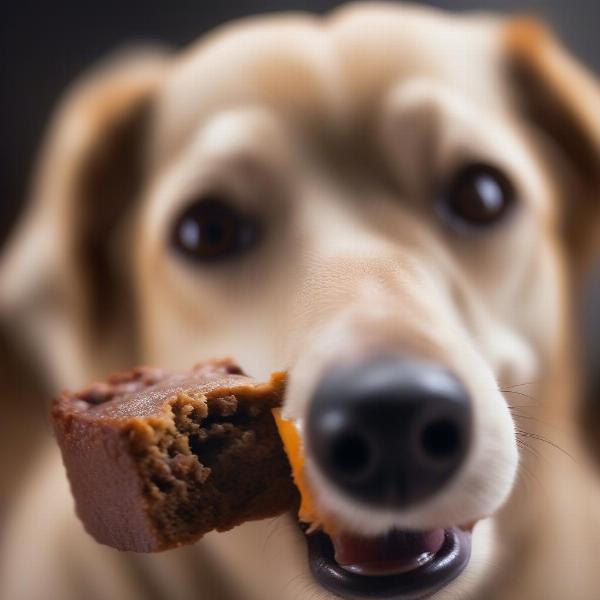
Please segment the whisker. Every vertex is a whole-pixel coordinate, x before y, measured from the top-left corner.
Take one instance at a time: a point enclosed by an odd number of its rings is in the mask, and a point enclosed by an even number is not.
[[[577,460],[567,451],[559,445],[552,441],[547,439],[540,435],[518,429],[516,429],[517,436],[521,436],[530,438],[547,444],[559,451],[572,460],[577,464]]]
[[[526,442],[523,440],[518,439],[517,442],[521,448],[527,451],[540,460],[542,457],[541,453],[534,448]]]
[[[518,447],[525,451],[532,455],[532,456],[538,460],[542,460],[542,458],[541,454],[523,440],[517,440]]]
[[[526,411],[534,407],[531,405],[514,406],[514,405],[509,404],[507,405],[510,411],[513,412],[517,413],[517,417],[518,415],[518,411]],[[526,415],[524,416],[528,416],[530,415]]]
[[[548,464],[551,464],[547,457],[540,452],[529,444],[523,440],[517,440],[519,447],[528,453],[536,459],[536,461],[543,461]]]
[[[539,380],[534,380],[534,381],[518,384],[513,385],[509,386],[502,386],[509,390],[516,387],[523,387],[529,385],[533,385],[539,383]]]
[[[535,403],[539,402],[538,401],[537,399],[530,395],[522,392],[506,389],[501,389],[499,390],[503,393],[513,394],[521,396],[527,398],[531,400]]]
[[[519,466],[518,474],[522,477],[527,491],[528,489],[528,484],[527,477],[537,485],[542,488],[544,487],[541,482],[533,472],[521,462]],[[527,451],[531,453],[538,458],[539,458],[526,443],[522,442],[519,445],[519,440],[517,443],[522,450]]]
[[[565,432],[551,423],[542,419],[530,415],[526,415],[520,414],[516,412],[520,407],[509,407],[509,410],[515,410],[514,415],[515,419],[521,419],[533,421],[540,423],[543,427],[547,427],[552,429],[559,433],[565,433]]]

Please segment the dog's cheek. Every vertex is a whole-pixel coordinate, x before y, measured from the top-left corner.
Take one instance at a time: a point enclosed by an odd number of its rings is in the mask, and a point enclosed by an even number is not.
[[[451,367],[462,379],[469,389],[473,405],[473,442],[468,461],[459,477],[452,485],[448,492],[450,504],[457,507],[451,510],[473,512],[472,517],[482,517],[492,515],[505,503],[513,488],[519,460],[515,434],[515,426],[507,404],[499,388],[493,367],[474,344],[467,342],[448,350],[448,359]],[[461,507],[452,500],[453,494],[459,500],[463,498]]]

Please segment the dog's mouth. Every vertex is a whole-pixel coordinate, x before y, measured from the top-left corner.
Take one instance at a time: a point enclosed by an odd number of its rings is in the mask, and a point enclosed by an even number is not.
[[[313,533],[307,533],[308,550],[310,569],[317,582],[330,592],[349,599],[379,598],[389,600],[414,600],[428,597],[455,579],[463,570],[469,561],[471,549],[471,533],[466,529],[454,527],[421,532],[393,530],[381,536],[368,538],[348,533],[343,533],[330,536],[320,530]]]

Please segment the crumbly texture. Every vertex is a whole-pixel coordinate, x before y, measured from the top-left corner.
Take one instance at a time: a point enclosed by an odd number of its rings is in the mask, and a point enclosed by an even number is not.
[[[297,505],[298,496],[271,411],[281,403],[285,382],[284,374],[274,374],[268,383],[259,383],[246,376],[230,360],[201,363],[188,373],[174,373],[143,367],[119,374],[74,394],[64,394],[53,402],[52,419],[79,516],[90,534],[98,541],[122,550],[153,552],[193,542],[211,530],[225,531],[246,521],[274,516]]]

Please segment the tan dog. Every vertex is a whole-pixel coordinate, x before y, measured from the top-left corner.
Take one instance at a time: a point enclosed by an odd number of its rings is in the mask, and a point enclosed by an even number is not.
[[[291,375],[284,413],[305,427],[309,481],[322,510],[352,534],[380,539],[390,529],[459,532],[457,556],[465,563],[473,523],[471,555],[466,568],[427,563],[443,573],[442,579],[397,576],[392,589],[378,575],[343,575],[336,584],[331,563],[312,578],[303,537],[293,517],[245,525],[225,534],[211,534],[196,546],[156,556],[125,556],[93,543],[75,518],[57,451],[50,443],[17,506],[4,541],[0,590],[1,598],[102,598],[217,598],[254,599],[331,598],[333,589],[346,597],[415,598],[434,593],[436,598],[593,599],[599,595],[600,496],[572,423],[579,392],[570,300],[600,213],[600,88],[542,28],[533,23],[481,16],[457,17],[410,6],[368,4],[346,7],[323,19],[297,15],[251,19],[221,29],[177,57],[140,52],[111,63],[74,88],[62,106],[45,145],[30,209],[8,252],[1,274],[1,315],[29,345],[56,387],[80,385],[109,371],[142,362],[180,369],[203,357],[232,355],[254,376],[286,367]],[[434,442],[419,442],[431,455],[442,454],[439,481],[421,470],[403,486],[381,489],[362,472],[344,480],[322,456],[319,410],[348,414],[331,400],[349,394],[384,363],[397,366],[383,395],[424,398],[442,411],[455,399],[463,408],[445,415]],[[401,420],[412,440],[413,421]],[[393,469],[414,468],[401,461]]]

